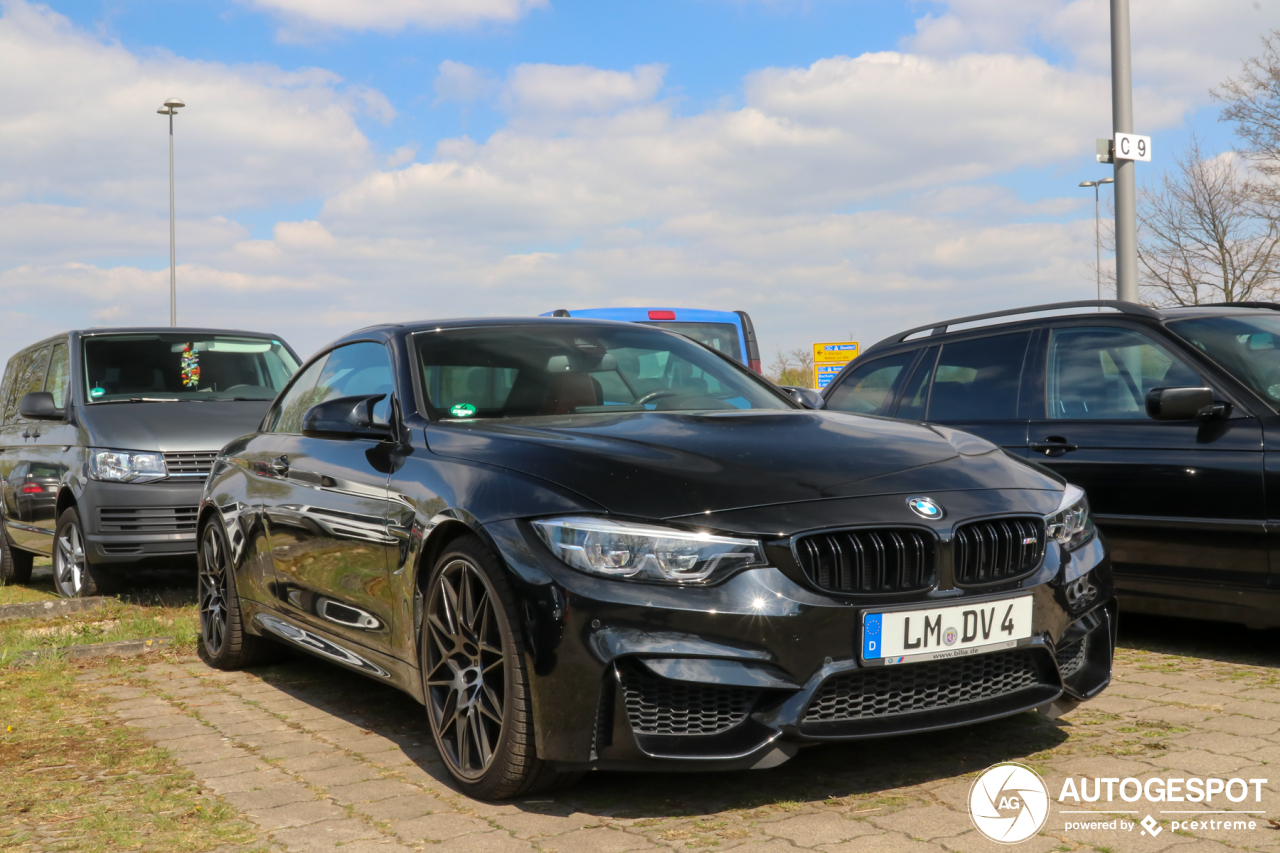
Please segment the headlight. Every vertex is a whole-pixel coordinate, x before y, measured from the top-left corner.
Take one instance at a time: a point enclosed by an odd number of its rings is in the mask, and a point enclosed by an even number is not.
[[[578,517],[534,521],[533,526],[556,556],[571,567],[596,575],[642,580],[682,583],[707,583],[739,569],[766,565],[761,544],[757,540],[727,537],[596,518]]]
[[[1068,484],[1057,512],[1045,517],[1048,535],[1055,540],[1067,551],[1080,547],[1094,536],[1095,530],[1086,496],[1081,488]]]
[[[167,471],[162,453],[94,449],[90,455],[90,474],[95,479],[105,481],[133,483],[149,482],[167,477]]]

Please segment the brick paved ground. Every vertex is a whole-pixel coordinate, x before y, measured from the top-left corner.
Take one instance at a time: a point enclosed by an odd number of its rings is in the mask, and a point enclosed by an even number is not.
[[[1280,813],[1280,648],[1272,650],[1275,634],[1229,629],[1203,650],[1187,639],[1219,628],[1158,623],[1156,641],[1135,643],[1175,651],[1177,655],[1133,647],[1119,654],[1114,685],[1102,697],[1054,724],[1034,714],[949,733],[808,750],[777,770],[730,774],[594,774],[570,791],[497,805],[470,800],[452,789],[431,745],[423,711],[408,697],[324,663],[300,659],[253,672],[221,674],[195,660],[152,665],[131,686],[103,685],[121,719],[173,753],[206,787],[243,811],[276,850],[371,852],[437,850],[441,853],[620,853],[658,849],[739,849],[744,853],[790,853],[797,848],[825,853],[932,853],[1005,849],[978,836],[967,815],[966,798],[975,773],[1000,760],[1019,760],[1041,771],[1055,797],[1064,777],[1229,776],[1273,778],[1264,791],[1262,809],[1257,830],[1186,832],[1167,828],[1154,837],[1134,832],[1067,830],[1056,805],[1041,836],[1012,848],[1029,853],[1079,849],[1195,852],[1234,849],[1280,850],[1280,832],[1265,819]]]

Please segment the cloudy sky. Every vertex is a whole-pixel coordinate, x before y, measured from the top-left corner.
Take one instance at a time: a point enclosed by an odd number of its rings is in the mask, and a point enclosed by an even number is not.
[[[865,342],[942,316],[1093,295],[1093,198],[1076,184],[1109,173],[1093,161],[1094,140],[1110,130],[1108,0],[226,0],[0,0],[0,357],[66,327],[168,322],[167,126],[155,110],[170,95],[190,105],[176,118],[179,323],[275,331],[305,354],[351,328],[388,320],[537,313],[560,307],[648,305],[743,309],[753,314],[765,351],[852,336]],[[1280,0],[1133,0],[1136,130],[1152,136],[1156,163],[1139,165],[1139,181],[1152,180],[1195,130],[1213,151],[1232,144],[1209,93],[1280,23]]]

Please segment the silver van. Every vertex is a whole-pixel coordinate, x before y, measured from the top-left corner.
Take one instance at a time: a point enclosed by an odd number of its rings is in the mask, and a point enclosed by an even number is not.
[[[273,399],[301,362],[281,338],[259,333],[210,329],[158,327],[83,330],[60,334],[23,349],[8,361],[0,391],[0,582],[27,582],[36,555],[51,556],[57,590],[66,597],[112,593],[118,585],[119,572],[151,562],[193,557],[196,550],[196,521],[202,486],[218,451],[232,439],[255,430]]]

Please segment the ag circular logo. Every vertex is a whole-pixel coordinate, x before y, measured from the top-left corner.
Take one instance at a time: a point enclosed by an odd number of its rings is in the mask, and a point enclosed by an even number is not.
[[[1049,811],[1050,797],[1042,779],[1035,771],[1021,764],[1008,762],[994,765],[983,772],[972,785],[969,797],[969,809],[972,822],[979,832],[991,841],[1004,844],[1020,843],[1036,835],[1046,823]]]
[[[942,508],[930,498],[926,497],[910,497],[907,501],[908,507],[915,513],[923,518],[930,520],[938,520],[944,517],[944,512]]]

